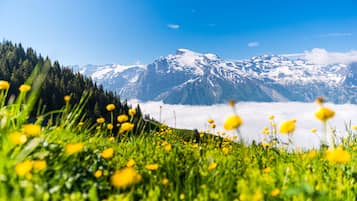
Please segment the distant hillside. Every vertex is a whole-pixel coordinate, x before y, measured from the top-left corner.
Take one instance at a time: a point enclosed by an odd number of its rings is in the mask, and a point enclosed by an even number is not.
[[[40,55],[37,55],[33,49],[29,48],[25,51],[21,44],[13,44],[7,41],[0,43],[0,80],[10,81],[11,85],[9,92],[11,94],[18,94],[19,92],[18,88],[22,84],[29,78],[36,65],[49,67],[49,72],[41,88],[39,97],[40,101],[45,107],[45,111],[52,111],[65,106],[64,95],[71,95],[71,103],[78,103],[85,89],[86,90],[93,91],[84,110],[88,118],[93,122],[99,117],[110,118],[110,113],[105,109],[106,105],[112,103],[116,105],[115,114],[127,114],[130,107],[126,102],[121,102],[120,98],[112,92],[105,91],[102,86],[98,86],[90,79],[81,74],[72,72],[72,70],[66,68],[62,68],[59,63],[56,61],[52,63],[48,57],[44,58]],[[134,122],[138,122],[142,115],[138,105]]]

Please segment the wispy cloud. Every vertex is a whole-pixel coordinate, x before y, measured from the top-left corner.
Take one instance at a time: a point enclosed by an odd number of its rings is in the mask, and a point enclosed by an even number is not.
[[[334,32],[330,33],[319,35],[319,37],[346,37],[353,36],[353,33],[347,32]]]
[[[311,62],[317,64],[332,64],[341,63],[348,64],[353,62],[357,62],[357,51],[353,50],[352,50],[348,52],[329,52],[325,49],[319,48],[315,48],[310,51],[305,51],[305,58]]]
[[[180,27],[180,25],[178,24],[167,24],[167,27],[171,29],[179,29]]]
[[[250,42],[246,45],[249,47],[257,47],[261,44],[260,43],[256,41],[251,41],[253,42]]]

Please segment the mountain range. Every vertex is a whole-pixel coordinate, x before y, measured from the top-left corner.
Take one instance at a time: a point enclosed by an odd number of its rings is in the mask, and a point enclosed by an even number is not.
[[[328,101],[336,103],[357,103],[357,63],[345,64],[341,63],[333,64],[316,64],[301,56],[288,56],[267,54],[242,60],[225,60],[214,54],[208,53],[199,53],[186,49],[179,49],[174,53],[154,60],[151,64],[143,65],[131,65],[127,66],[115,64],[105,65],[75,65],[70,67],[73,71],[78,72],[90,77],[99,84],[103,85],[105,89],[113,91],[123,99],[137,99],[143,101],[161,101],[172,104],[207,105],[226,102],[230,100],[243,101],[271,102],[280,101],[300,101],[305,102],[312,101],[319,96],[325,96]]]

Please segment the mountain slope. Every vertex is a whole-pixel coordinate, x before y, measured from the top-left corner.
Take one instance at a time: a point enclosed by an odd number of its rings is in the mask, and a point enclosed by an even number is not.
[[[226,61],[213,54],[203,54],[184,49],[178,49],[175,54],[171,54],[165,57],[161,57],[150,64],[144,65],[122,66],[118,65],[71,67],[76,70],[92,77],[94,81],[103,84],[105,88],[114,91],[123,98],[129,99],[134,98],[145,101],[153,100],[157,101],[161,100],[166,103],[177,104],[209,104],[222,103],[232,99],[240,101],[312,101],[318,96],[326,96],[328,100],[337,103],[356,102],[356,96],[352,91],[356,89],[357,79],[356,64],[333,64],[325,65],[312,63],[303,57],[291,58],[279,55],[264,55],[238,61]]]

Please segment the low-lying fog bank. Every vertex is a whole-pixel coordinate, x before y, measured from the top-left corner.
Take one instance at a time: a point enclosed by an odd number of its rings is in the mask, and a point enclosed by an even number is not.
[[[314,113],[319,107],[314,103],[300,103],[296,102],[276,103],[266,103],[244,102],[236,104],[237,112],[243,119],[243,124],[240,129],[245,140],[249,141],[256,140],[261,141],[264,137],[261,133],[264,126],[269,126],[268,116],[273,115],[278,126],[281,122],[292,118],[297,119],[296,128],[293,138],[294,144],[300,147],[309,147],[319,145],[319,138],[322,132],[322,124],[314,117]],[[170,126],[180,128],[205,130],[210,129],[207,120],[210,118],[214,119],[217,126],[216,131],[224,131],[223,126],[224,119],[233,113],[232,108],[225,104],[206,106],[169,105],[161,102],[139,102],[143,113],[149,114],[156,119]],[[345,124],[347,124],[351,121],[352,125],[357,124],[357,105],[346,104],[342,105],[337,105],[328,103],[326,106],[334,110],[336,113],[335,117],[329,121],[329,126],[336,129],[338,136],[346,136]],[[319,131],[315,134],[311,133],[311,128],[315,128]],[[139,101],[133,100],[128,102],[136,105]],[[160,106],[161,108],[161,118],[160,115]]]

